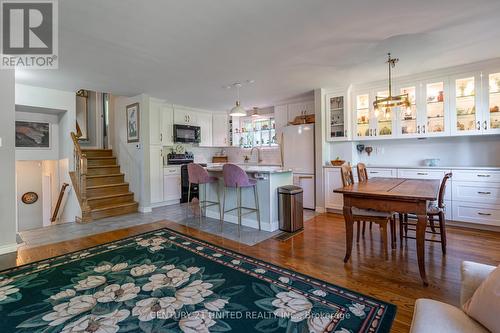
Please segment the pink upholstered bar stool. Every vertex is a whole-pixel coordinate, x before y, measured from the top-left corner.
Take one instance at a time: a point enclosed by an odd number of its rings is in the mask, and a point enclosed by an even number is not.
[[[224,187],[222,207],[222,221],[224,221],[224,213],[237,210],[238,214],[238,236],[240,236],[240,232],[242,216],[247,214],[256,213],[259,230],[261,230],[261,226],[259,204],[257,186],[257,180],[249,178],[247,174],[243,169],[236,165],[227,163],[223,167],[223,174],[225,187]],[[255,203],[255,208],[247,207],[242,206],[242,202],[241,189],[250,187],[253,188]],[[225,208],[225,197],[227,188],[236,188],[237,205],[236,207],[226,211]],[[242,214],[242,209],[248,210]]]
[[[188,210],[191,203],[190,199],[191,193],[191,184],[198,184],[199,188],[199,196],[201,193],[201,187],[203,184],[204,190],[204,199],[206,200],[201,200],[201,195],[199,199],[200,219],[200,224],[201,224],[203,208],[204,209],[211,206],[218,205],[219,207],[219,216],[222,222],[223,216],[221,212],[221,208],[220,201],[218,183],[218,178],[210,176],[206,170],[200,165],[193,163],[187,164],[189,188],[188,189],[188,202],[186,210],[186,215]],[[216,191],[217,195],[217,202],[207,200],[207,193],[206,188],[208,184],[217,184],[217,189]]]

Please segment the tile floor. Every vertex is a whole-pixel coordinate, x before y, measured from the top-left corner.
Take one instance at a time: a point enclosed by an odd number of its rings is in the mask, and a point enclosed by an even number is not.
[[[261,231],[247,227],[242,227],[241,233],[241,237],[238,237],[237,226],[231,223],[224,223],[223,230],[221,234],[219,221],[211,218],[204,218],[200,227],[198,216],[194,217],[191,212],[186,220],[185,204],[181,204],[156,208],[150,213],[137,213],[102,219],[86,224],[69,223],[57,224],[43,228],[25,231],[19,233],[24,243],[20,248],[29,248],[68,240],[101,233],[137,225],[146,224],[163,220],[168,220],[194,228],[251,246],[270,238],[280,233],[280,231],[271,232]],[[304,210],[304,222],[313,217],[316,213],[313,211]]]

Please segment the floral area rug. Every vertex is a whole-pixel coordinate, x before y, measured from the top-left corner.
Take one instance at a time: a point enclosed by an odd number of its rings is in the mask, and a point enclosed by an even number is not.
[[[295,332],[389,332],[396,310],[395,306],[363,295],[214,245],[167,229],[156,231],[0,272],[0,332],[44,332],[86,333],[141,332],[169,333],[180,332]]]

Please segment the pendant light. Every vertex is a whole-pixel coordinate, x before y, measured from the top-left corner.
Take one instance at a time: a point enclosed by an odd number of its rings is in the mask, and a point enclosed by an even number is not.
[[[237,117],[246,116],[246,112],[242,106],[241,107],[240,99],[239,90],[242,85],[241,83],[236,83],[232,86],[236,87],[237,91],[237,99],[235,105],[230,111],[229,115],[235,117]]]
[[[388,65],[388,90],[389,94],[388,97],[382,97],[376,96],[373,104],[375,117],[379,118],[378,116],[381,109],[384,113],[384,117],[390,120],[392,108],[397,107],[410,108],[411,104],[409,98],[408,93],[394,96],[392,94],[392,77],[391,68],[394,68],[396,64],[399,60],[398,58],[391,58],[391,54],[389,52],[387,61]]]

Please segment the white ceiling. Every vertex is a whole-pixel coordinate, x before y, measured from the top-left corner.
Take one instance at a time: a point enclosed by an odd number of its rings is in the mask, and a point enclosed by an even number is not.
[[[389,50],[400,59],[396,75],[408,74],[500,56],[500,0],[237,0],[59,0],[59,70],[17,71],[17,82],[66,90],[89,89],[128,96],[144,93],[179,104],[215,110],[226,110],[232,107],[236,93],[221,86],[240,80],[255,79],[255,84],[242,89],[242,103],[247,107],[272,105],[276,102],[309,92],[314,88],[381,79],[386,76],[385,55]]]

